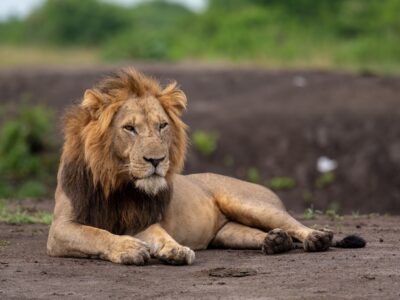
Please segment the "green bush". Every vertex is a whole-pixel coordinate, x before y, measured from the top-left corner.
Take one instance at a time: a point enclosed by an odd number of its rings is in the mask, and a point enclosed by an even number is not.
[[[293,178],[287,177],[274,177],[266,182],[266,186],[274,190],[285,190],[292,189],[296,186],[296,182]]]
[[[284,66],[311,66],[355,68],[386,71],[399,70],[400,64],[400,19],[397,14],[400,9],[400,0],[322,0],[318,1],[310,0],[210,0],[208,8],[203,12],[195,14],[180,5],[162,1],[148,1],[136,6],[126,7],[95,0],[48,0],[23,21],[11,20],[0,24],[0,43],[15,43],[59,46],[98,47],[105,60],[149,59],[166,60],[189,59],[225,60],[273,64]]]
[[[202,130],[197,130],[193,133],[192,138],[192,142],[196,150],[205,156],[209,156],[215,152],[217,148],[218,136],[219,135],[213,132],[210,133]]]
[[[253,167],[252,167],[247,170],[247,179],[251,182],[256,183],[260,182],[261,176],[257,168]]]
[[[61,1],[57,0],[49,0],[27,17],[24,26],[19,28],[19,32],[14,33],[25,42],[29,42],[56,45],[80,45],[89,46],[98,45],[111,36],[115,34],[126,26],[129,22],[129,16],[122,7],[94,0],[65,0]]]
[[[340,0],[336,1],[290,0],[286,1],[274,0],[235,0],[231,1],[211,0],[209,9],[204,13],[200,15],[194,25],[183,34],[181,43],[184,50],[184,56],[245,61],[253,61],[292,66],[297,65],[314,65],[346,67],[387,71],[399,70],[400,60],[400,19],[397,12],[400,11],[400,0],[385,0],[381,1],[367,0]]]
[[[316,180],[315,185],[318,189],[322,189],[327,187],[334,183],[336,177],[334,173],[332,172],[325,172],[327,173],[322,173]]]
[[[47,194],[46,184],[54,180],[53,179],[57,161],[52,140],[53,135],[52,128],[52,113],[47,108],[40,106],[24,106],[20,108],[14,119],[3,121],[0,131],[0,197],[34,197],[43,196]]]
[[[149,2],[139,5],[129,11],[130,21],[129,25],[112,37],[105,41],[103,48],[103,57],[109,60],[134,58],[171,60],[177,57],[175,46],[182,33],[180,31],[193,16],[191,12],[179,5],[160,1],[149,1]]]
[[[171,41],[165,33],[161,30],[147,30],[127,30],[110,39],[103,49],[103,57],[108,60],[122,59],[139,58],[151,60],[161,59],[164,60],[168,60],[172,59],[169,50],[171,46]]]

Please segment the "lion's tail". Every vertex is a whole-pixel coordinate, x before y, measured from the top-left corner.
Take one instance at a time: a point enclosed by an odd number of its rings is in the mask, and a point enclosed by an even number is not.
[[[365,247],[366,243],[365,239],[357,235],[351,234],[353,235],[349,235],[344,238],[340,240],[333,239],[332,242],[331,246],[333,247],[340,248],[361,248]]]

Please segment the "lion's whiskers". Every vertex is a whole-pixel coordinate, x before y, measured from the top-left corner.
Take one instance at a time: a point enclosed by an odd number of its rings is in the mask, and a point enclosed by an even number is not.
[[[125,164],[127,165],[123,165],[120,170],[118,170],[117,174],[125,173],[130,171],[131,169],[131,165],[129,164]]]

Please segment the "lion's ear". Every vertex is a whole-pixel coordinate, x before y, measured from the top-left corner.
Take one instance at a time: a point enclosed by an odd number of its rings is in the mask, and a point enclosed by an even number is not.
[[[103,109],[105,105],[105,102],[101,94],[93,90],[89,89],[85,91],[83,100],[81,106],[89,112],[92,117],[92,118],[97,119],[99,118],[100,114]]]
[[[164,106],[167,110],[171,111],[179,117],[186,108],[187,104],[187,99],[185,94],[181,89],[177,87],[176,82],[174,82],[170,84],[162,91],[161,101]]]

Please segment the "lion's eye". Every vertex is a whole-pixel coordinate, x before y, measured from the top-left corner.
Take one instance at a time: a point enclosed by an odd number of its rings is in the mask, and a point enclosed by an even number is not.
[[[160,130],[168,126],[168,123],[164,122],[165,123],[161,123],[159,126],[159,128]]]
[[[130,125],[127,125],[123,127],[124,129],[125,130],[131,133],[135,133],[135,134],[137,133],[135,127]]]

